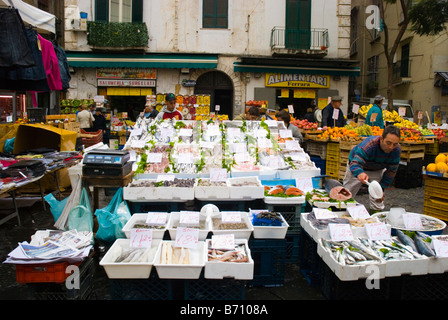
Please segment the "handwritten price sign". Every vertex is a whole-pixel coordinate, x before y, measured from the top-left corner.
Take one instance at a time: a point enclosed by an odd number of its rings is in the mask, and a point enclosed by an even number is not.
[[[437,239],[433,239],[432,243],[434,244],[434,249],[436,253],[436,256],[441,257],[448,257],[448,241],[445,241]]]
[[[287,129],[281,129],[283,130],[279,130],[280,137],[283,138],[292,138],[292,131]]]
[[[225,223],[237,223],[241,222],[241,213],[239,212],[235,212],[229,211],[227,212],[222,212],[222,222]]]
[[[349,224],[337,224],[331,223],[328,225],[330,234],[331,240],[336,241],[350,241],[354,239],[353,236],[351,228]]]
[[[296,178],[296,187],[301,190],[306,194],[307,192],[311,192],[313,189],[313,183],[312,178]]]
[[[199,212],[189,211],[181,211],[180,214],[180,224],[183,225],[195,226],[199,226]]]
[[[390,239],[391,236],[390,231],[384,223],[375,223],[371,224],[366,224],[365,227],[366,232],[370,240],[386,240]]]
[[[336,214],[327,209],[315,208],[313,208],[314,213],[317,219],[328,219],[337,217]]]
[[[403,219],[406,229],[416,230],[421,229],[422,229],[423,225],[422,224],[421,217],[417,214],[408,213],[406,214],[402,214]]]
[[[226,234],[222,235],[212,235],[211,244],[211,248],[218,249],[227,249],[231,250],[235,249],[235,247],[234,234]]]
[[[285,149],[290,150],[300,150],[300,146],[297,140],[286,140],[285,143]]]
[[[355,205],[357,206],[348,207],[347,210],[352,218],[355,219],[365,219],[370,218],[370,216],[367,210],[364,205]]]
[[[176,231],[176,235],[175,244],[176,247],[191,248],[196,248],[198,243],[199,234],[199,230],[198,229],[190,228],[178,227]]]
[[[163,225],[166,223],[167,219],[167,212],[148,212],[146,220],[146,224],[151,225],[156,225],[158,226]]]
[[[227,173],[226,169],[224,169],[210,168],[210,181],[214,182],[221,181],[226,181],[227,177]]]
[[[130,247],[135,248],[149,248],[151,247],[152,239],[152,229],[131,229],[130,242]]]

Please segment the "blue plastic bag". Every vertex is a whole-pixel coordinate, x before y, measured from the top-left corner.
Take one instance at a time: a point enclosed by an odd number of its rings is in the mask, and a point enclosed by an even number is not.
[[[50,193],[43,198],[47,201],[46,202],[50,205],[50,210],[54,218],[54,221],[57,221],[62,213],[66,205],[69,198],[68,196],[64,199],[60,201],[56,199],[52,193]]]
[[[70,211],[68,221],[68,230],[86,231],[93,232],[93,217],[89,198],[87,192],[85,188],[83,188],[80,199],[79,205],[75,206]]]
[[[4,152],[8,154],[12,154],[14,148],[15,136],[14,138],[8,139],[5,141],[4,146]]]
[[[108,243],[112,243],[114,241],[119,238],[125,238],[125,234],[121,230],[131,217],[130,211],[125,200],[124,202],[122,198],[123,194],[123,188],[119,188],[110,202],[105,208],[95,210],[95,216],[97,217],[98,225],[98,230],[96,234],[96,239],[101,240]]]

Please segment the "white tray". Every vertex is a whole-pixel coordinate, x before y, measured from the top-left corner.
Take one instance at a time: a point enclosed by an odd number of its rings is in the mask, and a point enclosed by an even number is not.
[[[117,255],[119,250],[118,246],[120,246],[124,249],[129,249],[129,239],[117,239],[99,263],[103,266],[109,279],[145,279],[149,278],[155,259],[157,256],[160,249],[161,240],[153,240],[151,244],[151,254],[148,260],[148,262],[132,263],[114,262],[118,256]]]
[[[194,190],[195,198],[202,201],[208,201],[228,199],[230,198],[230,189],[228,185],[224,186],[198,186],[198,179],[196,179]],[[210,179],[205,179],[201,178],[201,180],[208,180]]]
[[[252,280],[254,271],[254,262],[251,256],[251,253],[248,245],[248,241],[244,239],[235,239],[235,244],[244,244],[249,260],[248,262],[229,262],[207,261],[205,262],[204,273],[204,278],[210,279],[214,279],[233,278],[236,280]],[[207,249],[210,244],[211,240],[209,238],[205,243]]]
[[[146,224],[147,213],[134,213],[122,229],[126,236],[129,240],[130,236],[131,230],[136,223]],[[169,222],[170,215],[168,212],[167,216],[167,220],[164,225],[162,229],[153,229],[152,236],[153,239],[162,239],[166,231],[168,222]]]
[[[234,238],[237,239],[244,239],[248,240],[254,230],[253,226],[248,216],[248,212],[240,212],[241,216],[241,221],[246,223],[246,224],[248,228],[246,229],[238,229],[218,230],[213,228],[213,221],[210,222],[211,232],[216,235],[229,234],[234,234]],[[213,216],[218,218],[221,219],[221,213],[221,212]]]
[[[133,201],[143,201],[152,202],[156,201],[173,202],[180,202],[194,199],[194,188],[180,187],[123,187],[123,199]]]
[[[264,202],[267,204],[301,204],[305,203],[305,196],[288,197],[288,198],[281,197],[265,196],[264,198]]]
[[[283,221],[281,226],[259,226],[253,225],[253,237],[256,239],[284,239],[286,235],[289,225],[282,216],[281,217]],[[252,219],[252,217],[249,218]]]
[[[160,260],[162,252],[162,244],[159,249],[154,265],[157,271],[159,278],[164,279],[198,279],[205,264],[207,257],[207,252],[205,242],[199,240],[197,247],[193,249],[187,249],[190,250],[190,255],[191,263],[187,265],[175,264],[161,264]],[[165,241],[170,242],[174,245],[174,241]]]
[[[250,176],[248,177],[242,177],[228,178],[227,183],[230,189],[230,199],[238,200],[253,199],[260,199],[264,198],[264,188],[259,180],[258,176]],[[254,182],[258,185],[256,186],[234,186],[235,183],[245,182],[243,181]]]
[[[167,226],[167,229],[170,235],[171,240],[175,241],[176,237],[177,228],[174,228],[175,223],[179,224],[178,223],[180,219],[180,212],[172,212],[170,215],[170,219]],[[204,229],[199,229],[199,241],[204,241],[206,238],[211,229],[211,227],[209,221],[206,221],[206,228]],[[204,219],[204,218],[200,216],[200,219]]]

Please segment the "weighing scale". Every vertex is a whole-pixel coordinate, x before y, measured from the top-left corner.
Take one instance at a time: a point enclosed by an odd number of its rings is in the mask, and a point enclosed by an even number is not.
[[[90,176],[101,176],[105,175],[112,176],[125,176],[131,172],[132,168],[132,162],[129,162],[130,158],[130,153],[124,150],[102,149],[95,149],[87,153],[84,157],[83,164],[83,175]]]

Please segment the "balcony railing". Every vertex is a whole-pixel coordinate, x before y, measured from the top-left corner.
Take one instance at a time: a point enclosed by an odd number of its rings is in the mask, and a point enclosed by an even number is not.
[[[393,82],[396,83],[403,83],[408,82],[410,81],[411,73],[411,60],[402,60],[395,62],[393,66]]]
[[[87,40],[89,45],[93,47],[110,48],[147,48],[149,39],[148,32],[146,23],[121,23],[113,22],[111,23],[95,21],[88,21],[87,30]]]
[[[329,46],[328,29],[291,29],[277,26],[272,29],[271,34],[271,49],[307,50],[318,51],[325,51]]]

